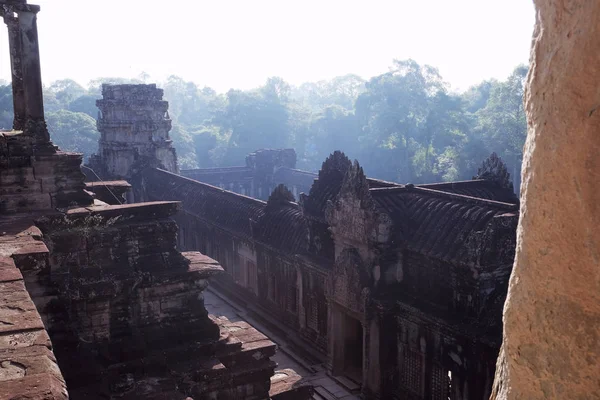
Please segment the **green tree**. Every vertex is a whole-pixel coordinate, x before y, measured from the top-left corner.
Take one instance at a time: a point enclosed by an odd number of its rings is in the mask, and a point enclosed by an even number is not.
[[[358,76],[353,74],[349,74],[336,77],[329,81],[309,82],[301,85],[292,89],[291,94],[292,99],[308,109],[318,113],[328,106],[335,105],[342,107],[347,110],[353,110],[355,101],[358,97],[365,89],[365,80]]]
[[[14,114],[13,107],[12,86],[9,84],[0,86],[0,129],[7,130],[11,130],[13,126],[13,116]]]
[[[220,132],[217,126],[206,126],[208,127],[203,127],[192,133],[193,143],[195,151],[198,168],[210,168],[219,165],[221,161],[218,157],[222,156],[227,145],[227,141],[220,140]],[[217,149],[220,145],[221,149]]]
[[[353,112],[347,110],[343,107],[338,105],[331,105],[315,116],[310,125],[309,137],[307,142],[306,151],[306,160],[313,170],[320,168],[322,162],[331,152],[341,149],[351,158],[359,156],[360,147],[358,142],[359,130],[358,122]]]
[[[66,108],[70,102],[83,95],[87,92],[85,88],[73,80],[71,79],[64,79],[55,81],[48,87],[48,91],[54,94],[55,98],[60,104],[62,108]]]
[[[460,102],[448,94],[446,86],[436,68],[427,65],[421,66],[413,60],[395,60],[390,72],[373,78],[366,84],[366,91],[356,100],[356,114],[362,128],[362,133],[359,139],[363,144],[361,154],[364,166],[370,173],[382,178],[402,182],[420,182],[441,179],[442,177],[435,167],[438,155],[446,151],[446,147],[455,145],[464,136],[461,130],[466,127],[461,118]]]
[[[248,153],[261,148],[282,148],[289,145],[291,136],[288,125],[289,119],[289,113],[288,109],[290,88],[281,78],[269,78],[266,84],[257,90],[249,92],[245,92],[237,90],[230,90],[227,94],[227,105],[224,110],[217,115],[214,120],[229,136],[228,148],[223,161],[226,165],[235,165],[240,164]]]
[[[96,128],[96,121],[85,113],[73,112],[66,110],[60,110],[56,112],[50,112],[46,114],[47,125],[53,142],[63,150],[83,153],[86,160],[92,153],[96,152],[100,135]]]
[[[96,101],[99,97],[91,95],[86,94],[77,98],[69,103],[68,110],[74,112],[79,112],[84,113],[88,115],[93,118],[97,118],[99,110],[96,105]]]
[[[189,132],[181,125],[174,121],[170,133],[170,137],[173,141],[173,144],[176,150],[178,158],[178,162],[181,169],[191,169],[198,168],[195,151],[193,143],[193,139]]]
[[[142,84],[143,82],[139,79],[133,79],[117,77],[101,77],[91,80],[88,84],[88,94],[99,98],[102,97],[102,84]]]
[[[489,98],[485,106],[476,112],[477,119],[474,133],[479,136],[488,149],[496,152],[504,159],[511,171],[512,178],[517,191],[520,186],[520,167],[522,163],[523,151],[527,128],[523,100],[526,75],[528,70],[526,66],[520,64],[513,72],[506,81],[496,83],[491,87]]]

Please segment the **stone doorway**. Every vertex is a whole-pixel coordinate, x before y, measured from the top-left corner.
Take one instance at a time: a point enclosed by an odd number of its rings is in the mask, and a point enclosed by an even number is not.
[[[343,375],[355,382],[361,385],[362,381],[363,361],[363,328],[360,321],[346,314],[343,316],[344,322],[344,358]]]

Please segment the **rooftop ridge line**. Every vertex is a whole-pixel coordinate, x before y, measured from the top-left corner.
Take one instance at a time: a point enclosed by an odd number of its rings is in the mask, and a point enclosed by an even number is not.
[[[471,183],[494,183],[490,181],[485,179],[474,179],[472,180],[455,181],[447,182],[437,182],[421,184],[416,184],[413,186],[417,187],[421,187],[428,188],[434,186],[446,186],[461,185],[465,185]]]
[[[300,173],[317,177],[318,175],[318,173],[313,172],[305,170],[295,168],[291,168],[283,166],[281,167],[280,167],[277,169],[292,171]]]
[[[203,168],[189,169],[181,170],[182,174],[184,172],[186,172],[213,173],[223,171],[237,171],[246,170],[250,171],[253,169],[246,166],[231,166],[229,167],[223,167],[207,168]]]
[[[225,193],[233,198],[237,198],[248,203],[253,203],[259,205],[266,206],[268,202],[261,200],[257,199],[244,195],[240,194],[218,187],[186,177],[182,175],[177,174],[158,168],[153,168],[153,170],[167,175],[171,175],[178,178],[192,182],[195,184],[206,187],[208,190],[221,192]]]
[[[489,206],[509,211],[518,211],[519,207],[518,204],[508,203],[459,194],[446,192],[444,191],[421,187],[422,186],[404,186],[400,187],[374,188],[368,190],[374,196],[386,194],[386,193],[417,192],[433,196],[446,198]]]

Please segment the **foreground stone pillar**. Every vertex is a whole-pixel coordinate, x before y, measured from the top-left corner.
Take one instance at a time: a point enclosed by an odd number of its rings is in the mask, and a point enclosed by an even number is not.
[[[537,16],[525,102],[528,121],[528,135],[525,149],[521,190],[522,202],[515,263],[504,312],[504,332],[503,347],[498,362],[492,399],[600,399],[600,112],[600,2],[592,0],[557,0],[553,1],[535,0]]]
[[[22,52],[21,36],[18,19],[11,15],[5,15],[5,19],[8,29],[8,34],[10,53],[11,64],[12,86],[14,113],[13,129],[18,130],[23,130],[25,126],[26,112],[26,107],[24,93],[24,84],[21,64]]]
[[[23,80],[23,86],[26,109],[26,123],[25,130],[27,134],[34,136],[37,143],[50,143],[50,137],[45,123],[44,112],[40,59],[38,39],[37,22],[37,17],[36,13],[40,10],[37,6],[28,5],[26,9],[19,10],[18,17],[21,36],[22,56],[21,60],[22,70],[22,75],[28,78]]]

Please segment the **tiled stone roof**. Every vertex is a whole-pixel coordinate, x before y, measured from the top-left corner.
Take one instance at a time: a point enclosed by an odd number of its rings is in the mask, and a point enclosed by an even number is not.
[[[266,211],[257,222],[254,229],[255,238],[259,241],[267,244],[279,250],[289,254],[302,254],[307,252],[309,232],[307,222],[303,215],[299,207],[296,203],[290,203]]]
[[[423,254],[457,263],[467,263],[473,259],[469,241],[482,232],[494,217],[505,214],[513,214],[518,213],[518,205],[488,200],[434,190],[421,187],[393,188],[371,189],[370,193],[379,209],[387,213],[393,221],[393,241],[398,242],[404,242],[408,248]]]
[[[502,187],[495,182],[488,180],[481,179],[476,180],[453,182],[448,182],[428,184],[414,185],[423,188],[458,194],[485,199],[509,203],[517,203],[518,199],[513,190],[508,188]]]
[[[449,192],[431,189],[437,185],[421,186],[404,185],[370,188],[369,192],[379,210],[389,215],[393,223],[391,241],[392,246],[404,246],[416,252],[458,264],[473,264],[478,241],[494,217],[506,214],[518,214],[518,205],[453,193],[453,189],[476,193],[489,189],[488,183],[479,181],[438,184]],[[332,169],[324,177],[330,185],[318,185],[320,178],[312,188],[309,196],[304,197],[302,207],[290,201],[268,206],[266,202],[250,198],[158,169],[149,169],[144,172],[144,185],[150,200],[180,200],[185,210],[216,226],[250,239],[258,241],[287,254],[306,254],[308,250],[309,232],[307,217],[321,219],[328,200],[334,200],[341,189],[343,177],[338,181],[334,175],[342,170]]]

